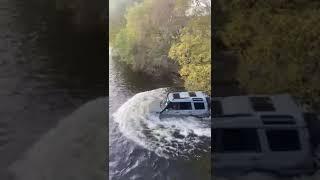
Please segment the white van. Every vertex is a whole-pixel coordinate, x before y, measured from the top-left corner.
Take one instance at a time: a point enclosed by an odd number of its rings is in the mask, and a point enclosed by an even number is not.
[[[241,172],[245,173],[251,171],[264,171],[282,175],[294,175],[304,173],[310,173],[314,171],[316,167],[314,153],[311,147],[309,131],[301,109],[289,95],[283,94],[284,95],[264,96],[239,96],[220,98],[214,98],[213,103],[212,137],[213,145],[213,167],[215,175],[221,175]]]
[[[205,117],[209,117],[210,115],[211,110],[210,103],[210,97],[204,93],[200,91],[196,91],[198,92],[176,92],[168,93],[166,97],[163,101],[160,102],[161,112],[158,113],[160,113],[160,117],[181,116],[186,116]]]

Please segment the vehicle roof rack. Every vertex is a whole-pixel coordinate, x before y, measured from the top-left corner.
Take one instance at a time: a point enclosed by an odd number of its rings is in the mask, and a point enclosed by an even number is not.
[[[179,93],[173,93],[173,98],[176,99],[180,99],[180,97]]]
[[[201,101],[202,103],[203,99],[201,98],[192,98],[193,101]]]
[[[250,103],[251,101],[252,108],[256,111],[275,111],[275,108],[272,101],[270,97],[249,97]]]
[[[190,97],[197,97],[195,92],[190,92],[188,93]]]

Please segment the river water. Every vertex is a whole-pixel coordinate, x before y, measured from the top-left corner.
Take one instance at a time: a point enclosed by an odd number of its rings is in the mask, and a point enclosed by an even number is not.
[[[0,0],[0,120],[0,179],[6,179],[6,167],[15,160],[21,158],[23,152],[41,137],[40,136],[53,127],[65,116],[84,103],[99,96],[105,96],[106,85],[106,77],[105,73],[106,65],[106,54],[104,43],[105,38],[97,35],[82,33],[76,33],[64,24],[55,13],[53,9],[39,1],[7,0]]]
[[[165,87],[176,87],[181,86],[180,81],[174,81],[172,77],[154,78],[148,76],[140,73],[133,72],[126,66],[113,59],[109,51],[109,139],[109,178],[113,180],[142,179],[166,179],[170,180],[179,179],[210,179],[210,120],[204,120],[188,118],[181,119],[179,118],[160,120],[154,112],[158,110],[159,102],[169,90]]]

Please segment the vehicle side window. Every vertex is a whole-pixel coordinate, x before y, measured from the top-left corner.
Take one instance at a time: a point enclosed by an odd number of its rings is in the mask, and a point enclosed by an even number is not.
[[[278,130],[266,130],[266,135],[268,140],[269,146],[272,151],[289,151],[300,150],[301,148],[298,132],[297,130],[280,130],[276,129]]]
[[[192,110],[191,102],[180,102],[180,110]]]
[[[173,110],[179,110],[179,103],[174,102],[170,102],[166,108],[166,109]]]
[[[261,148],[258,134],[257,129],[251,128],[241,128],[239,129],[215,129],[213,132],[213,136],[214,144],[213,150],[216,152],[225,153],[231,153],[252,152],[261,152]]]
[[[195,110],[196,108],[197,110],[200,109],[205,109],[204,103],[194,103]]]

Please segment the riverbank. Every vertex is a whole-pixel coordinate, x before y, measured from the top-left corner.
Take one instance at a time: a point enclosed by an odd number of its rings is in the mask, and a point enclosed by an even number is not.
[[[116,49],[113,48],[109,46],[109,53],[112,54],[112,57],[115,62],[116,60],[116,63],[126,69],[126,70],[138,75],[142,77],[145,76],[149,77],[151,79],[166,79],[169,81],[173,81],[177,84],[182,87],[183,85],[183,81],[179,73],[179,68],[178,64],[177,64],[172,61],[173,62],[167,62],[166,65],[167,68],[160,68],[160,67],[147,70],[136,69],[131,65],[122,60]]]

